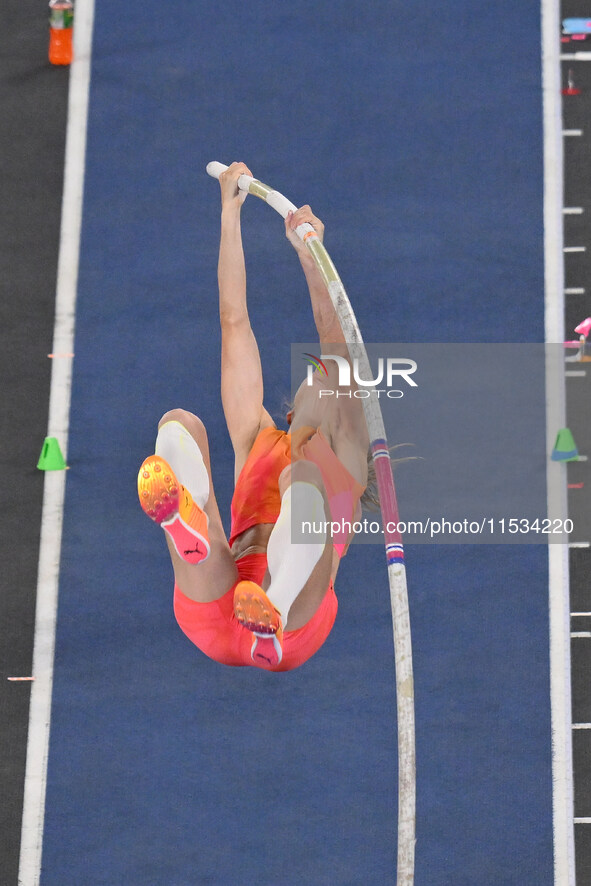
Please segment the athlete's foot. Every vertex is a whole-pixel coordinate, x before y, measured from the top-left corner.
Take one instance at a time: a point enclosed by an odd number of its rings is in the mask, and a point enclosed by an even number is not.
[[[254,581],[240,581],[236,588],[234,594],[234,612],[237,619],[245,628],[252,632],[253,642],[251,649],[251,657],[254,663],[263,667],[272,667],[278,665],[282,659],[282,645],[283,631],[281,617],[263,590]]]
[[[153,521],[162,527],[170,538],[179,556],[186,562],[195,565],[205,560],[210,552],[210,548],[207,529],[208,519],[204,511],[194,503],[188,490],[178,482],[169,464],[157,454],[144,460],[138,474],[138,495],[143,510]]]

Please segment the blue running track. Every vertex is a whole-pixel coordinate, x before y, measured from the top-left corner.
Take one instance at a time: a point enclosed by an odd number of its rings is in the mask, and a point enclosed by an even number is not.
[[[300,670],[285,674],[225,668],[206,659],[179,631],[172,614],[172,575],[163,539],[137,507],[136,469],[152,448],[161,413],[178,405],[198,413],[208,427],[217,497],[228,519],[234,464],[220,405],[216,271],[220,189],[204,172],[208,160],[244,160],[255,174],[297,203],[309,203],[326,224],[326,242],[351,298],[366,341],[543,341],[542,110],[538,3],[496,0],[477,9],[465,0],[448,5],[427,1],[418,9],[399,2],[205,3],[101,0],[96,9],[69,456],[43,862],[42,886],[302,886],[385,886],[395,881],[397,777],[393,646],[385,557],[380,546],[353,547],[338,576],[338,622],[323,649]],[[425,546],[407,548],[417,707],[418,810],[416,886],[549,886],[552,882],[551,769],[547,552],[543,546]],[[290,343],[314,339],[304,279],[276,214],[252,197],[242,210],[251,315],[262,353],[268,407],[280,421],[290,378]],[[545,440],[543,417],[531,437]]]

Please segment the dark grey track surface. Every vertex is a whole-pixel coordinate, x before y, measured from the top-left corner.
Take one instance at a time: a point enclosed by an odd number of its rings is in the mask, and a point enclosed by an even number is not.
[[[47,5],[34,0],[3,0],[0,36],[0,159],[1,178],[0,199],[0,300],[2,420],[0,424],[0,533],[2,541],[2,574],[0,600],[0,840],[0,886],[15,886],[17,881],[30,683],[7,682],[7,676],[30,676],[43,485],[43,474],[35,468],[46,431],[51,361],[47,358],[52,343],[67,105],[68,69],[52,68],[47,61]]]
[[[567,86],[570,68],[580,95],[564,95],[562,101],[564,130],[582,130],[582,136],[564,136],[564,207],[582,207],[582,215],[564,215],[564,246],[586,246],[586,253],[565,253],[565,288],[584,288],[584,294],[565,294],[565,331],[567,339],[575,339],[574,327],[591,313],[591,62],[563,59],[561,63],[563,89]],[[590,461],[570,464],[568,468],[569,484],[584,483],[584,489],[569,489],[569,512],[575,522],[574,541],[591,541],[591,419],[591,363],[568,363],[567,370],[586,370],[586,377],[567,377],[567,423],[573,433],[579,452],[589,457]],[[574,724],[591,723],[591,637],[571,639],[573,720]],[[591,729],[573,729],[573,757],[575,776],[575,818],[591,818]],[[570,603],[571,612],[591,612],[591,549],[570,549],[571,588]],[[577,884],[591,884],[591,823],[576,823],[575,830]],[[578,0],[565,0],[562,5],[562,18],[591,16],[591,6]],[[576,632],[591,632],[591,617],[571,617],[571,631]],[[591,40],[561,44],[562,54],[591,50]]]

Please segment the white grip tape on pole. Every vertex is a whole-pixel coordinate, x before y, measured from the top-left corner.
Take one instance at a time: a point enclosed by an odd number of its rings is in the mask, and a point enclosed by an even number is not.
[[[297,212],[297,207],[283,195],[273,189],[266,197],[266,203],[274,209],[285,219],[290,211]],[[295,230],[297,235],[303,240],[308,235],[312,235],[317,238],[316,230],[308,223],[301,223]]]
[[[216,161],[212,161],[206,165],[206,172],[213,178],[219,179],[220,175],[228,169],[228,166]],[[254,178],[251,176],[244,174],[238,178],[238,186],[240,190],[248,191]]]
[[[283,195],[279,192],[271,189],[264,198],[268,205],[275,210],[285,219],[290,211],[293,212],[297,211],[297,207]],[[313,226],[308,223],[303,223],[295,229],[297,235],[303,240],[317,239],[317,235]],[[220,174],[228,169],[228,166],[217,161],[211,161],[206,165],[206,170],[209,175],[214,178],[219,179]],[[251,185],[253,181],[259,184],[257,180],[250,176],[243,174],[238,178],[238,185],[239,189],[249,191]],[[263,185],[264,188],[268,187]]]
[[[254,178],[243,173],[238,180],[238,186],[240,190],[249,191],[250,185],[254,180]]]
[[[285,219],[290,211],[294,212],[298,209],[293,203],[277,191],[271,191],[266,198],[266,202],[274,209]]]
[[[206,168],[206,172],[212,177],[218,179],[221,173],[225,171],[229,167],[217,161],[212,161],[207,164]]]
[[[303,240],[317,239],[318,236],[313,226],[308,223],[304,223],[295,228],[295,230],[297,235]],[[305,235],[312,235],[308,236]]]

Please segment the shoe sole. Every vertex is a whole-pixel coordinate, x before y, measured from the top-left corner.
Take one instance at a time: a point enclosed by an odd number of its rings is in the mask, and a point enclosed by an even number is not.
[[[180,515],[181,495],[189,495],[178,482],[171,468],[165,460],[156,455],[145,459],[138,473],[138,493],[141,506],[148,517],[164,529],[181,559],[193,566],[206,560],[210,552],[209,540],[188,524]],[[184,510],[189,510],[190,506],[188,498]]]
[[[251,650],[251,658],[255,664],[265,667],[273,667],[279,664],[282,660],[282,645],[276,634],[267,634],[263,635],[253,632],[254,641]]]
[[[234,593],[234,612],[237,619],[245,628],[263,636],[273,635],[277,633],[281,627],[281,617],[262,589],[252,582],[248,581],[242,581],[237,586]]]
[[[280,615],[262,589],[253,582],[246,580],[238,584],[234,593],[234,613],[241,625],[253,633],[253,641],[251,649],[251,658],[254,664],[263,667],[272,667],[278,665],[282,659],[282,627]]]

